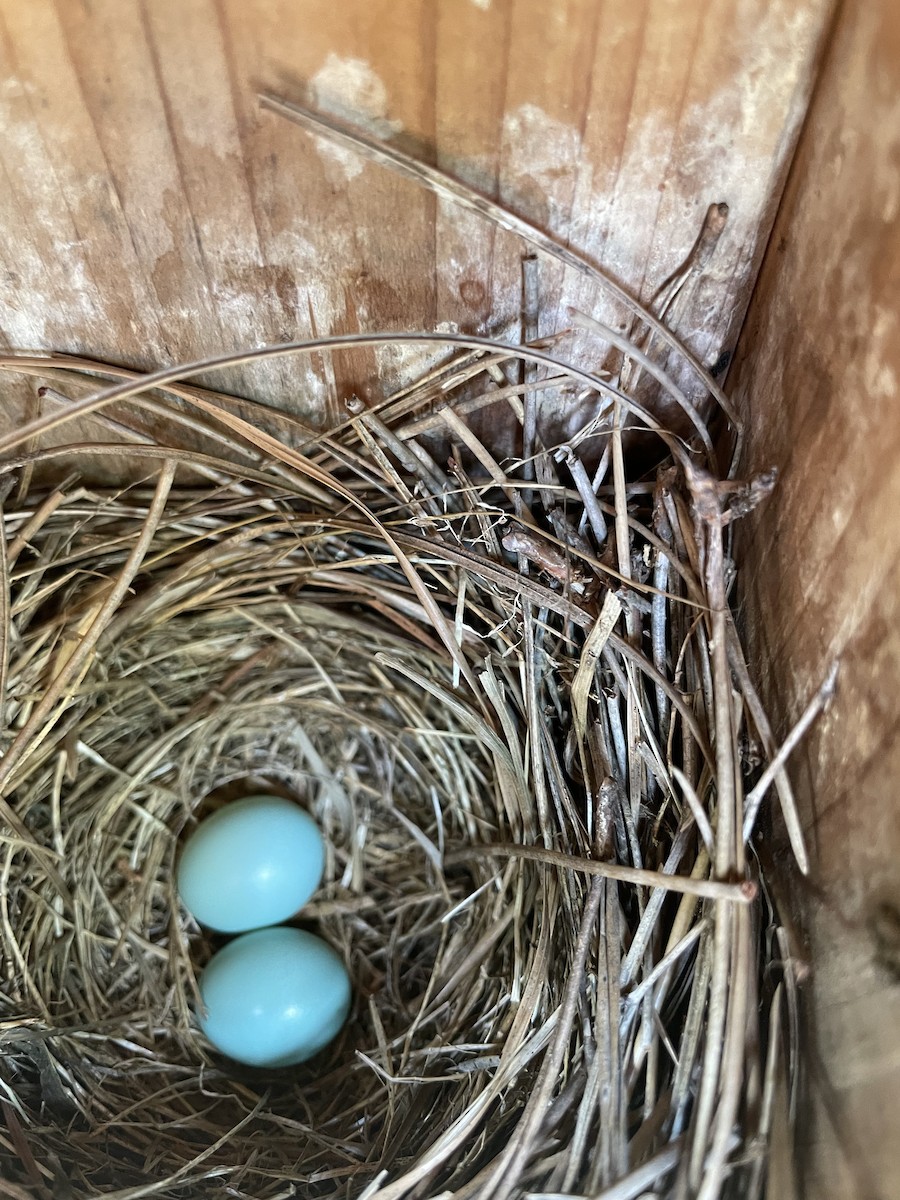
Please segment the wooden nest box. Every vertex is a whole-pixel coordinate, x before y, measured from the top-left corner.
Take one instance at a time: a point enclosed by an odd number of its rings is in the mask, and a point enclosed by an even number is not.
[[[838,694],[791,767],[813,860],[807,880],[783,874],[808,972],[804,990],[802,1162],[774,1166],[771,1195],[841,1199],[896,1196],[900,1181],[896,1102],[900,1079],[900,746],[897,693],[900,688],[900,184],[900,9],[890,0],[685,0],[681,3],[505,0],[397,0],[114,3],[110,0],[1,0],[0,336],[7,351],[66,352],[142,369],[278,341],[382,329],[499,334],[520,322],[522,243],[513,235],[259,106],[259,93],[272,93],[342,119],[464,182],[593,259],[635,296],[658,303],[694,247],[710,205],[727,204],[727,220],[702,271],[692,271],[667,313],[675,330],[723,384],[746,423],[746,472],[777,467],[780,483],[740,537],[741,608],[757,678],[783,734],[836,657],[842,663]],[[233,369],[215,380],[221,392],[266,404],[275,434],[283,413],[321,429],[352,393],[370,398],[403,385],[428,356],[422,349],[397,346]],[[540,336],[568,324],[571,309],[593,303],[579,281],[551,263],[542,271]],[[9,371],[3,377],[2,433],[35,413],[34,378]],[[127,460],[96,464],[100,479],[126,478]],[[783,835],[776,822],[768,843],[777,863]]]

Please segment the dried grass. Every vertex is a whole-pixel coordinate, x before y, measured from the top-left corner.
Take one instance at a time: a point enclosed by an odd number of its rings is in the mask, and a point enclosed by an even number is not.
[[[424,1198],[760,1196],[775,1098],[790,1090],[792,965],[752,847],[754,819],[772,782],[805,863],[784,764],[751,683],[729,608],[729,523],[767,490],[715,480],[711,434],[693,405],[694,443],[673,439],[633,396],[642,369],[676,394],[648,344],[659,323],[638,311],[618,380],[602,380],[546,351],[475,338],[410,335],[447,346],[448,358],[422,382],[370,409],[354,399],[337,429],[280,441],[238,415],[224,397],[180,382],[236,357],[141,376],[81,360],[8,357],[1,365],[49,380],[44,414],[0,441],[8,481],[2,528],[3,671],[0,898],[4,967],[0,1005],[0,1196],[171,1196]],[[303,915],[344,955],[356,987],[353,1016],[339,1039],[314,1065],[268,1073],[240,1068],[216,1055],[195,1030],[196,975],[216,944],[181,911],[171,883],[178,842],[201,807],[263,786],[301,799],[319,818],[329,843],[325,885]],[[32,468],[87,453],[131,456],[137,483],[116,492],[68,479],[48,493],[29,486]],[[551,379],[595,398],[583,435],[564,447],[543,447],[531,397]],[[523,424],[527,456],[501,462],[466,419],[493,404]],[[109,426],[111,442],[34,450],[33,439],[88,411]],[[630,478],[624,415],[658,433],[662,465],[652,478]],[[255,351],[241,360],[389,340],[368,334]],[[141,405],[168,419],[174,444],[160,448],[134,432]],[[176,430],[186,424],[217,450],[199,455],[179,448]],[[97,393],[96,376],[123,379]]]

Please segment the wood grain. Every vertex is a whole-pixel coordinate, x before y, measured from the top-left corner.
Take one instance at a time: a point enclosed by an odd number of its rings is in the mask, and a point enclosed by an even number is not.
[[[143,368],[288,338],[383,328],[505,333],[518,324],[521,245],[474,216],[455,212],[376,166],[364,164],[258,109],[256,93],[263,89],[343,116],[443,167],[591,255],[647,300],[690,250],[710,201],[727,200],[732,216],[714,261],[676,321],[705,361],[715,361],[737,336],[811,86],[829,0],[563,0],[551,6],[532,0],[352,0],[342,5],[304,0],[0,0],[0,270],[0,332],[8,348],[66,350]],[[393,390],[422,364],[422,351],[393,348],[235,370],[209,382],[321,425],[331,421],[348,390],[374,396]],[[566,324],[570,303],[610,318],[588,286],[552,267],[544,272],[543,329]],[[17,423],[34,383],[5,379],[2,420]],[[595,362],[603,353],[579,334],[567,350]]]
[[[900,914],[894,927],[881,906],[900,912],[900,709],[896,700],[900,665],[900,206],[897,167],[900,156],[900,10],[888,0],[880,4],[846,3],[834,35],[751,309],[733,382],[749,420],[751,465],[779,465],[782,482],[744,545],[745,615],[758,666],[768,669],[766,690],[787,728],[836,656],[842,661],[837,696],[794,768],[814,864],[809,887],[798,894],[814,974],[807,997],[809,1114],[803,1125],[806,1175],[800,1194],[831,1200],[896,1196],[900,1190],[900,1142],[896,1100],[900,1083]]]

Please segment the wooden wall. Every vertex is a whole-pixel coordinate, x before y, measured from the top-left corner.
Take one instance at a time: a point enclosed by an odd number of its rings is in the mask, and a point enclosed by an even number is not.
[[[452,211],[406,182],[333,148],[259,109],[255,94],[264,89],[343,116],[427,158],[591,255],[636,292],[648,298],[690,251],[709,203],[727,200],[732,213],[713,263],[678,320],[682,331],[708,363],[732,347],[756,274],[811,86],[828,0],[388,0],[0,0],[0,336],[9,348],[71,350],[135,366],[158,365],[257,344],[331,333],[411,328],[501,333],[518,322],[521,245],[472,216]],[[395,348],[325,360],[281,362],[217,377],[215,385],[321,424],[335,414],[348,388],[377,396],[417,368],[419,356]],[[544,332],[565,321],[568,301],[593,308],[597,298],[550,268],[543,281]],[[7,425],[19,419],[32,381],[17,389],[6,379],[2,407]]]
[[[770,699],[780,708],[784,728],[796,716],[835,656],[841,660],[839,690],[831,708],[800,753],[795,772],[814,860],[811,879],[797,894],[812,973],[807,991],[807,1103],[803,1125],[806,1173],[801,1195],[832,1200],[900,1195],[900,611],[900,6],[890,0],[877,3],[845,3],[825,63],[742,339],[736,371],[729,382],[751,420],[751,462],[779,465],[782,481],[744,548],[745,618]]]

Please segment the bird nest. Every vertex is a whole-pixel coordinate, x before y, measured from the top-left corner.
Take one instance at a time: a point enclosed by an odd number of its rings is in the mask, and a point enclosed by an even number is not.
[[[222,397],[178,381],[233,359],[138,376],[71,359],[5,361],[53,381],[69,378],[68,402],[0,441],[6,484],[2,548],[2,991],[0,995],[0,1195],[23,1196],[465,1198],[761,1195],[774,1113],[792,1110],[795,989],[788,946],[754,852],[755,818],[771,786],[804,863],[785,765],[749,676],[729,604],[731,523],[766,493],[770,481],[717,480],[711,434],[655,353],[664,345],[722,403],[721,392],[647,313],[626,337],[598,329],[622,354],[613,380],[574,367],[549,351],[446,335],[444,361],[415,385],[373,407],[351,398],[345,420],[326,434],[276,438]],[[196,975],[220,943],[181,910],[172,882],[179,840],[209,808],[261,789],[295,798],[316,815],[328,843],[324,884],[299,919],[338,949],[354,982],[353,1014],[338,1039],[312,1063],[272,1072],[241,1067],[219,1055],[198,1032]],[[565,446],[545,447],[534,420],[538,398],[554,386],[577,391],[586,421]],[[69,456],[129,456],[136,484],[115,490],[65,476]],[[26,440],[89,411],[107,422],[113,441],[36,450]],[[673,437],[635,397],[648,374],[688,413],[691,438]],[[503,412],[522,430],[521,454],[506,460],[474,429],[474,412]],[[155,444],[134,420],[147,406],[167,420],[171,445]],[[357,336],[251,353],[325,353],[370,339]],[[654,467],[629,455],[628,424],[651,431]],[[175,433],[186,425],[216,451],[181,450]],[[37,463],[63,483],[35,485]],[[126,377],[97,393],[101,376]]]

